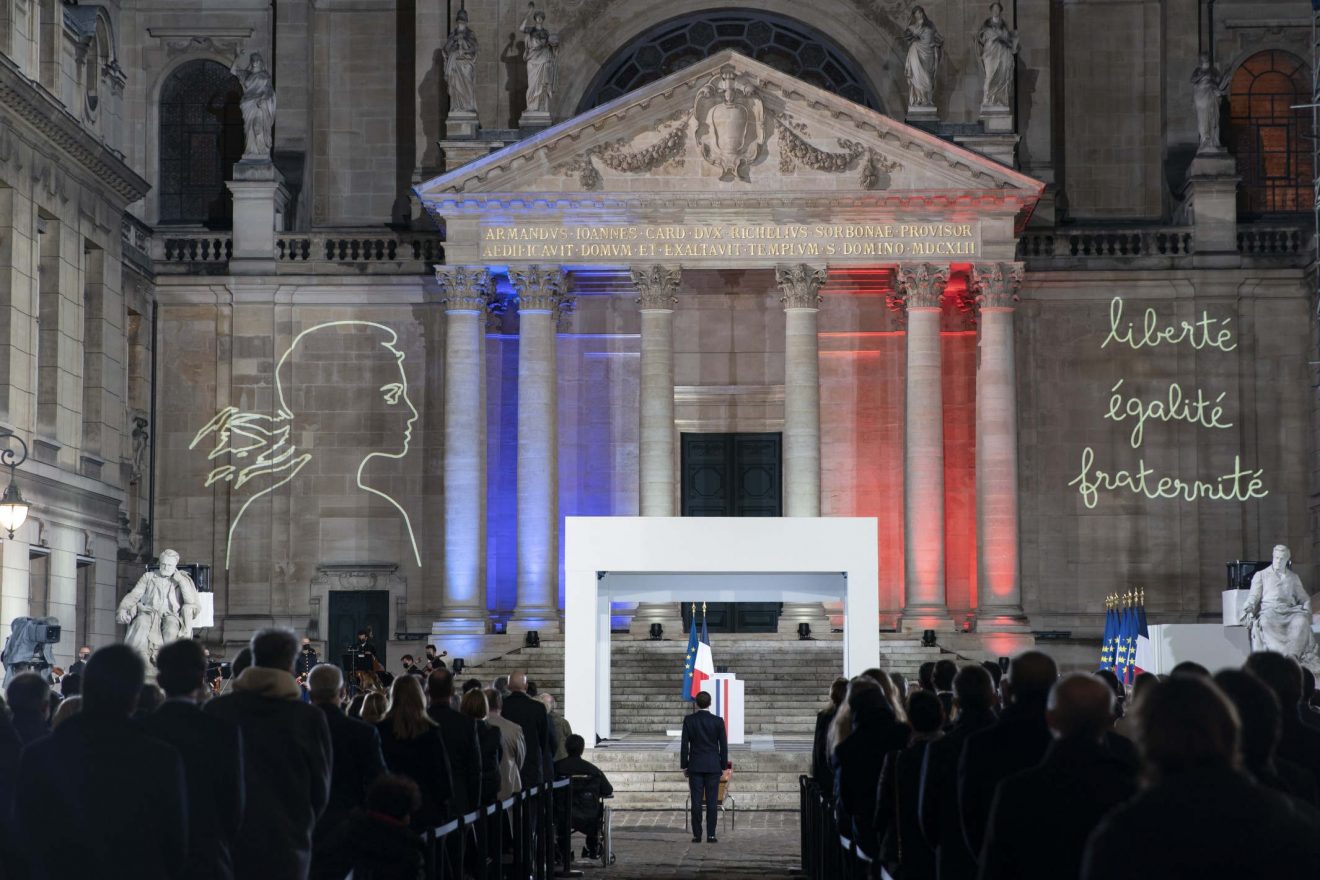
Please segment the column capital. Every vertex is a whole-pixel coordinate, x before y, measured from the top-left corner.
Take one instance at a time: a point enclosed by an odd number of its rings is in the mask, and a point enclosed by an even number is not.
[[[900,265],[896,271],[899,284],[898,299],[906,309],[938,309],[950,275],[950,266],[927,263]]]
[[[983,308],[1012,309],[1014,303],[1019,300],[1018,292],[1024,277],[1024,264],[1020,262],[973,263],[971,270],[971,279],[976,302]]]
[[[635,266],[630,269],[631,279],[639,295],[636,301],[643,311],[653,310],[670,311],[678,302],[676,294],[681,281],[681,268],[654,264],[646,266]]]
[[[442,299],[447,311],[484,311],[490,301],[494,287],[489,269],[478,266],[435,266],[435,276],[440,288]]]
[[[827,269],[801,263],[792,265],[778,265],[775,271],[776,282],[782,294],[780,300],[785,309],[807,309],[816,310],[821,302],[820,289],[827,281]]]
[[[522,268],[510,268],[509,277],[514,289],[520,312],[535,311],[558,312],[571,298],[565,293],[566,283],[566,274],[562,267],[544,267],[535,265]]]

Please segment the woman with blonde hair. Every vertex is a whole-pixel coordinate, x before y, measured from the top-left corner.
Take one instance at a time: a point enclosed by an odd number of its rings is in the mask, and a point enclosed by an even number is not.
[[[449,762],[439,728],[427,714],[422,686],[417,676],[403,675],[395,679],[392,686],[389,711],[376,726],[381,739],[382,752],[390,772],[407,776],[416,782],[422,794],[422,806],[412,814],[412,828],[420,831],[442,824],[449,818],[452,787]]]
[[[384,719],[389,710],[389,703],[387,694],[382,691],[373,691],[366,694],[360,713],[361,720],[374,724]]]

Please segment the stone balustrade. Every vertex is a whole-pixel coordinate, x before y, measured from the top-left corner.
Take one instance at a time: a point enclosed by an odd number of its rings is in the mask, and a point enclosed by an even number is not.
[[[330,274],[367,272],[373,274],[419,274],[445,259],[442,237],[437,233],[397,233],[388,230],[368,229],[276,235],[273,255],[276,271],[281,274]],[[154,264],[157,272],[175,274],[202,271],[208,274],[224,273],[233,254],[233,237],[229,232],[153,230],[125,214],[123,234],[126,252],[135,247]]]
[[[1026,263],[1028,270],[1042,271],[1084,268],[1178,268],[1192,266],[1192,257],[1198,253],[1194,227],[1136,227],[1125,229],[1072,228],[1030,229],[1018,240],[1018,257]],[[1248,263],[1281,266],[1305,265],[1312,252],[1312,230],[1302,225],[1275,225],[1242,223],[1236,231],[1237,250]]]

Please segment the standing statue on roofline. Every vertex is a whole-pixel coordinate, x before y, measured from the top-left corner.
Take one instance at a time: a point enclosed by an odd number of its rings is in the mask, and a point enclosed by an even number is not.
[[[915,6],[912,10],[909,23],[902,34],[908,45],[905,67],[905,73],[909,88],[909,108],[934,107],[937,71],[942,55],[943,38],[926,14],[923,6]]]
[[[469,26],[469,16],[465,8],[457,13],[455,26],[442,49],[442,53],[451,111],[475,112],[477,108],[475,77],[478,48],[478,39]]]
[[[245,141],[243,160],[270,161],[273,144],[273,128],[275,120],[276,98],[272,78],[260,53],[251,53],[247,68],[239,68],[241,53],[235,57],[230,71],[239,81],[243,89],[240,107],[244,123]]]
[[[545,12],[536,8],[534,2],[528,2],[528,11],[520,26],[520,31],[526,35],[524,55],[527,72],[526,112],[550,113],[556,82],[556,58],[559,40],[545,28]]]

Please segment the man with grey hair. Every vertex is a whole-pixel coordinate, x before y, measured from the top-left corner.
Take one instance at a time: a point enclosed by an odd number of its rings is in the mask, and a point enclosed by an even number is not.
[[[301,701],[301,691],[292,674],[299,647],[297,636],[289,629],[271,628],[258,631],[250,641],[252,664],[233,680],[233,692],[210,701],[204,711],[237,723],[243,733],[247,805],[234,853],[235,877],[267,877],[271,880],[306,880],[310,868],[313,827],[328,803],[331,780],[331,739],[324,711]]]
[[[332,743],[332,762],[330,792],[326,808],[317,823],[313,836],[313,856],[311,878],[332,876],[324,862],[327,845],[332,842],[334,833],[355,809],[365,807],[367,790],[375,779],[386,772],[378,730],[373,725],[346,716],[340,705],[346,696],[342,671],[335,664],[323,663],[313,667],[307,677],[310,702],[324,713]]]
[[[981,862],[980,880],[1068,880],[1079,877],[1087,837],[1107,811],[1129,799],[1136,791],[1135,766],[1113,754],[1105,744],[1105,735],[1111,722],[1114,694],[1103,681],[1091,675],[1076,673],[1061,678],[1049,692],[1045,719],[1054,738],[1039,765],[1002,780],[992,803]]]
[[[566,744],[568,737],[573,735],[571,724],[560,714],[556,714],[556,701],[550,693],[541,693],[537,697],[545,707],[553,729],[556,745],[556,749],[554,753],[554,761],[558,762],[567,758]]]
[[[168,549],[160,554],[158,571],[146,571],[117,607],[116,622],[129,626],[123,642],[142,656],[149,669],[154,669],[156,654],[162,646],[178,640],[192,638],[192,622],[199,610],[198,592],[191,578],[177,568],[181,556],[175,551]]]

